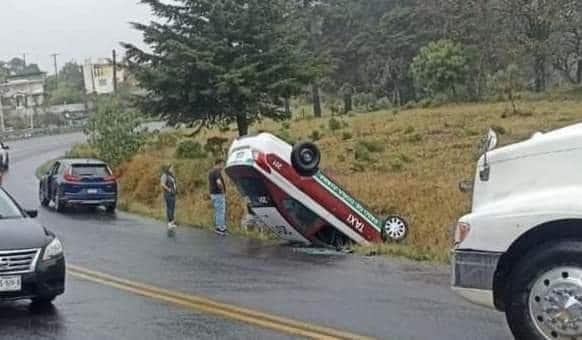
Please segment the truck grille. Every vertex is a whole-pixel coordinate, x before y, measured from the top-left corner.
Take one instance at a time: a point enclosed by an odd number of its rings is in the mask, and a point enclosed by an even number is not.
[[[29,249],[27,250],[0,251],[0,275],[19,274],[33,272],[35,269],[36,262],[40,253],[40,249]]]

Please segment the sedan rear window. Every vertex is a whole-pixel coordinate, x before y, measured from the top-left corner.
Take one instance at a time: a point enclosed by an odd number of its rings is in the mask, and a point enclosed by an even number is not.
[[[72,175],[80,177],[107,177],[111,175],[111,173],[109,169],[106,165],[102,164],[74,164],[72,167]]]

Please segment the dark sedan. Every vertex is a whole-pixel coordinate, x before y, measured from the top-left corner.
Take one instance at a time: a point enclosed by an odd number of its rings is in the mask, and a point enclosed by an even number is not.
[[[65,261],[62,243],[55,235],[34,220],[37,215],[35,210],[25,211],[2,189],[0,189],[0,301],[9,300],[31,299],[35,304],[49,304],[59,295],[64,294],[65,280]]]
[[[92,159],[62,159],[55,162],[48,172],[41,178],[39,186],[39,198],[42,206],[48,206],[52,200],[57,211],[63,211],[65,207],[73,205],[95,206],[104,206],[108,212],[112,213],[115,211],[117,203],[117,181],[107,164],[101,161]]]

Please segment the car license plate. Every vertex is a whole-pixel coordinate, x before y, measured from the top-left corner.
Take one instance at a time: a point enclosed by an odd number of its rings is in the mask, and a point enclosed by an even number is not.
[[[0,277],[0,292],[7,292],[20,291],[21,289],[21,277],[19,276],[8,276],[4,277]]]
[[[87,190],[88,194],[95,194],[99,191],[96,189],[89,189]]]

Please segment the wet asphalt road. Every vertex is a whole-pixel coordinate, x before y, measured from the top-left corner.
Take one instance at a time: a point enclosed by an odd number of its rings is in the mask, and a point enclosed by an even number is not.
[[[382,339],[511,339],[502,314],[465,303],[448,289],[448,268],[382,258],[368,258],[336,254],[318,255],[274,243],[268,243],[234,237],[220,238],[210,232],[190,229],[179,229],[176,239],[167,239],[163,225],[154,221],[122,213],[113,217],[82,211],[61,215],[47,209],[40,209],[39,221],[58,234],[64,243],[68,262],[89,269],[156,286],[200,296],[281,316]],[[269,339],[291,337],[238,322],[206,315],[68,276],[67,293],[57,301],[54,309],[46,311],[30,311],[25,303],[0,304],[0,338],[90,339],[224,339]],[[62,155],[69,145],[82,139],[82,135],[66,135],[11,143],[12,168],[5,180],[5,187],[27,208],[38,206],[37,185],[33,170],[45,161]]]

